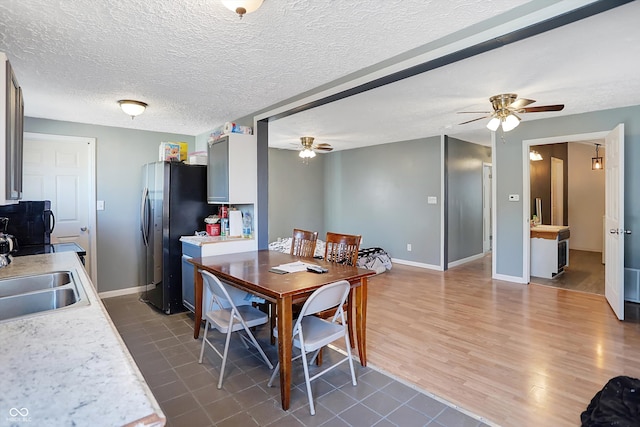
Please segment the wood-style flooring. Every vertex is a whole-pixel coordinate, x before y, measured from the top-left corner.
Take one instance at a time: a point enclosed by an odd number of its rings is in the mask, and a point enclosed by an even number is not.
[[[640,377],[640,324],[635,321],[618,321],[603,296],[532,284],[522,285],[491,279],[491,257],[487,256],[482,259],[442,272],[395,264],[392,270],[369,279],[367,338],[368,363],[481,417],[489,424],[505,426],[580,426],[580,416],[592,398],[610,378],[620,375]],[[634,304],[628,311],[638,311]]]
[[[602,253],[570,249],[569,258],[569,263],[564,272],[552,279],[541,278],[532,276],[531,283],[539,284],[561,288],[604,295],[604,281],[605,267],[602,261]]]

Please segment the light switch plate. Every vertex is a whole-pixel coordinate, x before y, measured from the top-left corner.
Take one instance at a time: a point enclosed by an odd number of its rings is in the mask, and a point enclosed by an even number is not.
[[[105,205],[103,200],[97,200],[96,205],[96,210],[98,210],[100,211],[105,209]]]
[[[435,196],[428,196],[428,201],[427,199],[428,204],[437,204],[437,197]]]
[[[520,200],[519,195],[520,194],[510,194],[509,197],[509,201],[518,201]]]

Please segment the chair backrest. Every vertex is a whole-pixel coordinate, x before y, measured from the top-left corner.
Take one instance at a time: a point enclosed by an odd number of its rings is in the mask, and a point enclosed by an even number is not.
[[[352,235],[327,232],[326,239],[325,253],[324,257],[325,261],[355,266],[357,265],[358,253],[361,239],[361,235]]]
[[[339,311],[344,304],[348,296],[350,288],[349,282],[345,280],[340,281],[325,285],[315,290],[305,302],[300,312],[296,326],[300,323],[302,318],[305,316],[311,315],[337,307],[338,307]]]
[[[315,249],[317,241],[318,233],[317,231],[310,231],[299,229],[294,229],[291,244],[291,255],[299,256],[304,257],[313,257],[315,253]]]
[[[233,301],[226,288],[220,280],[214,275],[207,271],[200,270],[204,282],[207,286],[211,293],[214,301],[221,309],[230,307],[235,311],[237,311],[236,307]]]

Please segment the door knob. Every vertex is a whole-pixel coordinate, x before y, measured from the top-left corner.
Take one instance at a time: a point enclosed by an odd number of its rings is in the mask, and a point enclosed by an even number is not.
[[[89,229],[86,227],[82,227],[79,229],[83,232],[87,231]]]

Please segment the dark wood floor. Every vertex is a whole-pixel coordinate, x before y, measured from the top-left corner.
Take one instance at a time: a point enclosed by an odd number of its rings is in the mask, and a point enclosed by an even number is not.
[[[532,276],[530,280],[532,283],[570,290],[586,292],[600,295],[604,295],[604,279],[605,269],[602,260],[602,253],[577,250],[570,249],[569,260],[569,266],[565,268],[565,272],[552,279],[541,278]]]

